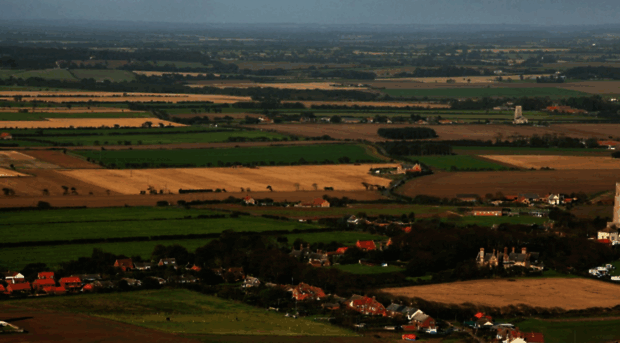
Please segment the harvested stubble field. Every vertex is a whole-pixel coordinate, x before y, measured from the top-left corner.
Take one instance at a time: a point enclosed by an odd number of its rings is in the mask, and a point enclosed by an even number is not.
[[[592,170],[611,169],[620,170],[620,159],[608,157],[571,156],[561,156],[513,155],[486,155],[481,157],[500,162],[505,163],[523,168],[534,168],[539,169],[542,167],[549,167],[558,170],[572,170],[576,169],[583,170]]]
[[[620,304],[620,298],[616,296],[620,290],[620,286],[595,280],[578,278],[545,278],[541,279],[518,279],[512,282],[506,279],[494,280],[480,280],[421,286],[382,289],[388,293],[399,296],[418,297],[426,300],[449,304],[460,304],[471,303],[484,306],[501,307],[523,304],[534,307],[551,308],[561,308],[565,310],[575,310],[596,307],[609,308]]]
[[[5,178],[9,177],[10,178],[15,177],[19,177],[28,176],[28,175],[17,172],[17,171],[4,168],[0,168],[0,178]]]
[[[65,107],[36,107],[34,111],[26,106],[21,108],[19,107],[0,107],[0,112],[7,113],[19,113],[20,110],[24,109],[28,109],[30,114],[37,113],[65,113],[67,114],[82,113],[143,113],[145,112],[133,111],[128,109],[115,107],[73,107],[69,108]]]
[[[458,194],[478,194],[482,196],[488,193],[494,194],[501,192],[506,195],[524,193],[537,193],[543,195],[549,193],[562,193],[583,192],[587,194],[612,190],[615,183],[620,181],[620,173],[616,170],[591,170],[512,171],[480,172],[439,172],[435,174],[414,179],[408,182],[397,190],[398,193],[408,196],[425,195],[453,198]]]
[[[12,164],[15,168],[22,169],[55,169],[59,167],[55,164],[40,160],[32,156],[14,151],[0,151],[0,166],[5,167],[10,167]]]
[[[17,197],[0,197],[4,202],[3,206],[14,207],[13,203],[18,204],[14,201],[20,197],[29,197],[20,206],[36,206],[37,200],[47,201],[48,196],[43,194],[43,190],[47,189],[50,196],[62,196],[64,193],[62,186],[76,189],[78,195],[86,195],[92,192],[95,195],[103,195],[107,194],[106,189],[96,186],[62,174],[56,170],[46,169],[33,169],[29,170],[25,169],[22,173],[33,175],[33,177],[0,178],[0,188],[10,188],[14,190]],[[81,206],[79,200],[71,206]],[[65,195],[65,197],[77,197],[77,195]]]
[[[272,125],[249,125],[248,127],[273,130],[282,133],[313,137],[324,135],[337,139],[363,139],[373,141],[385,141],[376,132],[380,128],[429,127],[436,131],[438,136],[437,140],[449,140],[470,139],[474,140],[495,141],[500,133],[504,140],[511,140],[517,137],[529,137],[535,134],[541,136],[547,134],[577,138],[595,138],[606,139],[620,135],[620,124],[556,124],[546,127],[503,125],[418,125],[396,124],[274,124]]]
[[[84,159],[66,154],[60,151],[54,150],[28,150],[23,152],[24,154],[45,162],[52,164],[61,168],[76,169],[99,169],[102,167],[93,163],[88,162]]]
[[[164,126],[185,126],[185,125],[159,119],[155,118],[48,118],[44,121],[0,121],[0,128],[31,129],[64,128],[86,128],[109,127],[113,127],[118,124],[121,127],[142,127],[143,124],[150,121],[154,127],[158,126],[161,122]]]
[[[313,184],[317,183],[317,188],[333,187],[335,191],[359,191],[367,189],[361,184],[364,182],[375,185],[388,186],[391,180],[371,175],[368,172],[371,167],[396,167],[394,164],[367,165],[331,165],[276,167],[244,168],[178,168],[127,170],[74,170],[60,171],[63,175],[80,181],[123,194],[138,194],[151,186],[158,190],[163,189],[165,193],[178,193],[178,189],[225,189],[229,192],[241,193],[241,188],[262,191],[268,186],[272,186],[274,193],[281,192],[293,192],[297,190],[296,183],[300,190],[311,191],[315,190]]]
[[[56,91],[0,91],[0,100],[13,100],[13,96],[23,96],[22,101],[38,101],[58,103],[64,103],[68,102],[75,103],[86,102],[90,101],[95,102],[166,102],[170,103],[187,102],[212,102],[217,104],[226,103],[233,103],[241,101],[251,101],[251,97],[237,96],[198,94],[177,94],[155,93],[131,93],[109,92],[96,92]]]

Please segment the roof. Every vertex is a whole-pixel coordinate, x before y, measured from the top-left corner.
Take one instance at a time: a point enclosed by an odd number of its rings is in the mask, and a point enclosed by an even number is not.
[[[15,272],[9,271],[3,273],[5,277],[15,277],[21,274],[19,272]]]
[[[128,267],[133,268],[133,263],[132,259],[119,259],[117,260],[116,260],[115,264],[118,264],[118,267]]]
[[[418,313],[414,315],[412,319],[413,320],[420,322],[422,322],[426,321],[429,317],[429,316],[423,313]]]
[[[59,280],[59,283],[81,283],[81,279],[78,277],[64,277]]]
[[[1,134],[0,132],[0,137],[7,137],[11,136],[11,134],[7,132],[2,132]]]
[[[360,248],[363,249],[372,250],[376,249],[376,245],[375,245],[374,241],[370,240],[371,241],[359,241],[355,244]]]
[[[38,277],[41,278],[53,278],[54,276],[54,272],[40,272],[39,274],[38,272]]]
[[[521,335],[525,338],[528,343],[544,343],[544,335],[541,333],[532,332],[524,333],[522,331]]]
[[[597,241],[598,243],[607,244],[611,244],[611,240],[607,239],[598,239]]]
[[[31,288],[31,286],[29,282],[23,282],[25,283],[9,284],[7,287],[8,290],[9,288],[13,291],[30,290]]]
[[[325,203],[326,202],[328,202],[324,199],[321,198],[317,198],[313,200],[313,205],[321,205]]]
[[[246,201],[253,200],[253,198],[248,195],[249,196],[247,196],[242,199]]]
[[[37,286],[55,286],[55,281],[52,279],[36,279],[33,284]]]
[[[401,304],[395,304],[393,303],[386,307],[386,310],[395,312],[399,312],[399,313],[407,307]]]

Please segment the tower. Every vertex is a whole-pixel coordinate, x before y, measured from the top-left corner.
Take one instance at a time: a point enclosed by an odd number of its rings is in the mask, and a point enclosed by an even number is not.
[[[620,226],[620,183],[616,183],[616,192],[614,205],[613,218],[613,223],[614,223],[618,226]]]
[[[528,122],[528,120],[523,116],[522,111],[522,106],[516,106],[515,108],[515,112],[514,117],[513,124],[527,124]]]

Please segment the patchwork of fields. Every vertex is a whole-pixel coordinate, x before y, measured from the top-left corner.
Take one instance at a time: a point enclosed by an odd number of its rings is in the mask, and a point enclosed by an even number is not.
[[[539,169],[542,167],[547,167],[559,170],[572,170],[576,169],[583,170],[602,170],[611,169],[620,170],[620,159],[616,159],[611,157],[568,156],[556,156],[518,155],[520,156],[510,155],[505,156],[499,155],[481,156],[492,160],[517,166],[524,168],[534,168]]]
[[[165,126],[185,126],[180,124],[155,118],[76,118],[48,118],[47,120],[41,121],[37,120],[27,121],[0,121],[0,128],[7,129],[39,129],[62,128],[85,128],[106,127],[111,128],[117,125],[121,127],[142,127],[147,122],[151,122],[153,126],[157,126],[161,124]]]

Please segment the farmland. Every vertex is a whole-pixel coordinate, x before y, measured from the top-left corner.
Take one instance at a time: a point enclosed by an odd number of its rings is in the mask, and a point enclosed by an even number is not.
[[[620,170],[620,159],[615,159],[611,157],[568,156],[547,156],[525,155],[509,155],[505,156],[501,155],[489,155],[484,157],[496,161],[513,165],[523,168],[534,168],[539,169],[542,167],[549,167],[558,170],[572,170],[576,169],[585,170],[600,170],[611,169]]]
[[[483,169],[500,170],[507,169],[507,167],[503,165],[485,160],[476,157],[464,155],[451,155],[449,156],[409,156],[410,159],[419,161],[429,166],[445,170],[458,169]],[[499,162],[509,163],[500,160]]]
[[[128,112],[88,112],[86,111],[81,113],[75,112],[67,113],[58,111],[54,112],[45,111],[41,113],[38,109],[36,112],[21,113],[13,112],[0,112],[0,121],[44,121],[49,118],[148,118],[152,116],[147,113],[126,111]]]
[[[241,334],[252,335],[276,335],[291,336],[296,335],[319,336],[354,336],[351,332],[332,326],[305,319],[284,318],[282,314],[275,313],[240,303],[179,289],[175,290],[146,291],[127,293],[103,294],[69,299],[65,297],[26,300],[11,303],[23,307],[35,306],[39,310],[43,309],[85,314],[171,333],[237,335]],[[172,321],[167,321],[166,317],[171,317]]]
[[[385,186],[389,185],[390,179],[373,176],[368,173],[370,165],[327,165],[321,166],[262,167],[258,168],[179,168],[132,170],[101,170],[94,169],[58,171],[64,176],[111,190],[121,194],[138,194],[151,186],[166,193],[176,193],[180,189],[222,189],[224,193],[229,192],[235,192],[266,191],[268,186],[272,187],[274,193],[300,191],[302,197],[304,192],[322,189],[326,187],[332,187],[337,191],[365,190],[363,182]]]
[[[222,103],[233,103],[241,101],[251,101],[251,97],[239,96],[216,95],[202,94],[177,94],[155,93],[132,93],[110,92],[69,91],[64,90],[62,91],[0,91],[0,100],[12,100],[14,96],[23,96],[22,100],[27,102],[35,100],[43,102],[60,103],[87,103],[88,101],[104,103],[133,102],[166,102],[170,103],[187,102],[211,102],[219,104]]]
[[[64,69],[48,69],[44,70],[17,71],[13,73],[8,72],[0,74],[0,78],[8,78],[12,76],[16,78],[26,79],[35,77],[40,78],[52,80],[73,81],[77,81],[78,79],[68,71]]]
[[[150,122],[155,126],[160,124],[167,126],[184,126],[184,125],[155,118],[99,118],[95,119],[89,118],[48,118],[47,120],[37,121],[0,121],[0,128],[31,129],[67,128],[84,128],[107,127],[113,127],[117,125],[121,127],[141,127],[145,122]]]
[[[360,145],[338,144],[330,145],[282,146],[252,148],[218,149],[170,150],[146,150],[134,151],[130,150],[86,151],[75,152],[83,156],[100,161],[107,165],[113,164],[119,168],[126,168],[128,164],[139,166],[153,167],[164,166],[168,167],[181,166],[217,166],[245,164],[266,164],[277,165],[296,163],[303,159],[307,163],[322,163],[326,161],[338,163],[340,159],[347,158],[350,162],[365,161],[380,162],[378,158],[369,155],[365,147]]]
[[[610,154],[609,150],[605,149],[564,148],[542,148],[520,147],[487,147],[465,146],[455,146],[452,148],[454,153],[461,155],[488,156],[486,157],[492,160],[489,155],[514,155],[559,156],[597,156],[608,157]]]
[[[560,88],[550,88],[546,87],[534,88],[514,88],[447,88],[425,89],[387,89],[382,91],[393,97],[405,98],[418,97],[427,97],[446,98],[450,97],[459,98],[503,97],[518,97],[547,96],[551,98],[558,98],[574,96],[582,96],[586,93]]]
[[[79,79],[89,79],[91,78],[98,82],[100,82],[108,80],[112,82],[128,82],[134,80],[135,76],[132,72],[120,70],[103,70],[91,69],[93,70],[85,69],[75,69],[70,72]]]
[[[550,320],[538,319],[529,319],[522,321],[517,324],[520,329],[524,332],[540,332],[544,334],[545,342],[552,343],[561,343],[575,341],[579,342],[600,343],[610,342],[620,337],[620,321],[616,318],[568,318],[566,319],[554,319]]]
[[[362,87],[356,87],[342,86],[331,82],[324,82],[286,83],[263,83],[235,82],[233,83],[229,82],[207,81],[199,81],[189,85],[192,87],[203,87],[207,86],[209,87],[228,88],[232,87],[237,88],[250,88],[254,87],[265,88],[291,89],[302,90],[318,89],[325,90],[365,90],[368,88]]]
[[[546,194],[551,192],[567,194],[581,192],[588,194],[611,190],[615,182],[620,182],[620,175],[617,170],[554,170],[549,171],[488,171],[468,172],[444,172],[411,180],[403,186],[398,188],[397,192],[412,197],[422,194],[427,195],[452,198],[459,194],[478,194],[483,195],[488,193],[495,194],[499,192],[506,194],[535,193]]]
[[[534,307],[553,308],[561,308],[565,310],[584,309],[594,307],[611,307],[620,304],[620,300],[615,296],[620,288],[616,285],[595,280],[578,278],[542,278],[540,279],[519,279],[515,281],[503,280],[481,280],[449,283],[445,284],[383,289],[388,293],[400,296],[413,296],[422,298],[426,300],[449,304],[458,304],[471,303],[484,306],[499,307],[523,304]],[[591,291],[596,288],[596,292]]]

